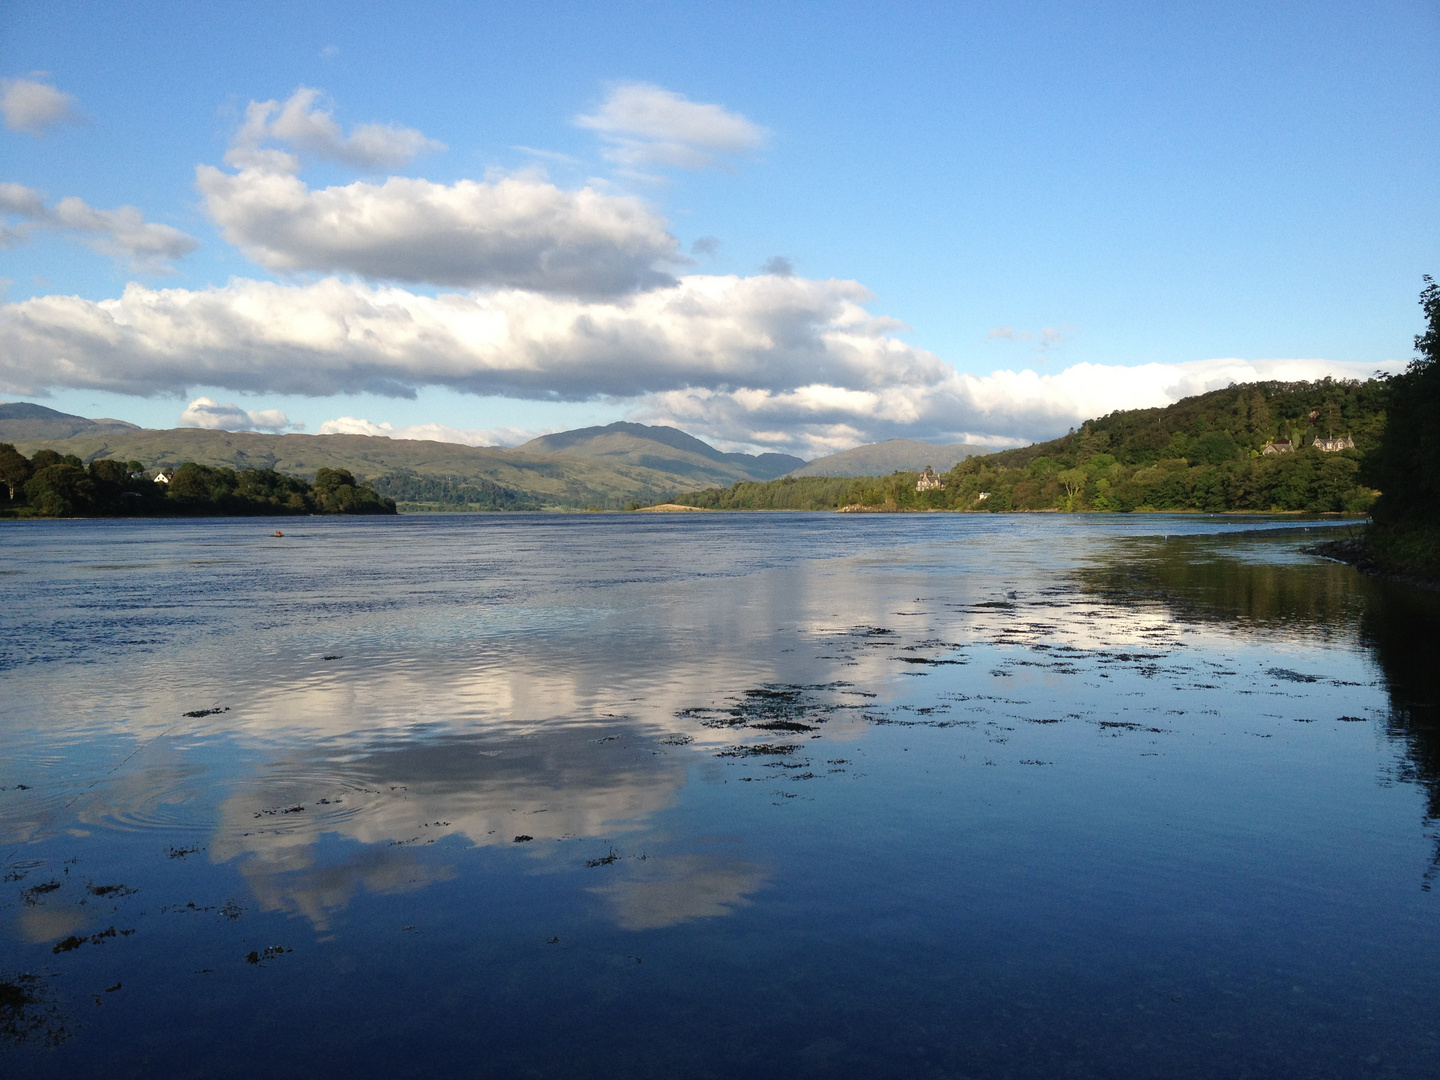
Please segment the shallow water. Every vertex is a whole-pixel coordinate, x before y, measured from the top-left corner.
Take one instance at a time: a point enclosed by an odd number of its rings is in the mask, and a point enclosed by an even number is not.
[[[29,1000],[0,996],[0,1072],[7,1076],[1104,1077],[1429,1077],[1440,1073],[1440,901],[1435,894],[1440,626],[1435,599],[1300,553],[1313,538],[1287,522],[1163,516],[773,515],[421,516],[374,520],[259,521],[13,523],[0,529],[0,978]]]

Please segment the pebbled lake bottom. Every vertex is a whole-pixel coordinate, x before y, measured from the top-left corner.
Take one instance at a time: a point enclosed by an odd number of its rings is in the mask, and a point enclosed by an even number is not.
[[[296,520],[256,521],[11,523],[0,528],[0,1073],[8,1077],[1432,1077],[1440,1074],[1440,863],[1440,603],[1303,553],[1321,523],[1189,516],[695,514],[681,517],[508,515]]]

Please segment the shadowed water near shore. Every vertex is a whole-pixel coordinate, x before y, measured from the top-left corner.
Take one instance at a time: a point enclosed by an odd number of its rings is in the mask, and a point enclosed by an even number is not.
[[[1437,603],[1299,552],[1314,534],[1203,518],[462,517],[287,523],[285,538],[265,537],[264,522],[30,523],[2,531],[0,698],[0,1066],[6,1075],[401,1076],[1432,1076],[1440,1064],[1434,837],[1440,794],[1436,722]]]

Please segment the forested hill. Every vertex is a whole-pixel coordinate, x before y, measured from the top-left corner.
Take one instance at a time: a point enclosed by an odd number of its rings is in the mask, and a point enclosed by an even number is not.
[[[748,483],[681,496],[675,502],[719,509],[838,509],[844,507],[909,510],[1145,510],[1362,512],[1376,496],[1356,478],[1363,455],[1376,447],[1384,428],[1385,383],[1326,380],[1313,383],[1270,382],[1239,385],[1186,399],[1168,407],[1116,412],[1085,423],[1081,428],[1053,441],[961,461],[942,476],[945,488],[917,493],[914,471],[873,479],[784,478],[765,484]],[[1350,438],[1355,447],[1329,451],[1316,447],[1316,440]]]

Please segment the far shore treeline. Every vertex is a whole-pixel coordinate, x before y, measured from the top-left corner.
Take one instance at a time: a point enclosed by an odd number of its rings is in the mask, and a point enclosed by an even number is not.
[[[320,468],[311,482],[266,469],[237,470],[186,462],[157,480],[136,461],[126,462],[100,457],[86,465],[77,457],[42,448],[28,459],[9,443],[0,443],[0,514],[11,517],[230,516],[329,514],[396,514],[396,504],[345,470]]]
[[[1168,407],[1111,413],[1053,441],[964,460],[939,477],[944,487],[917,491],[918,473],[902,472],[879,478],[785,478],[765,483],[745,483],[678,496],[675,503],[714,509],[835,510],[846,508],[885,511],[1283,511],[1366,513],[1378,494],[1360,475],[1363,456],[1378,447],[1385,425],[1386,384],[1382,381],[1381,380],[1243,384],[1183,400]]]

